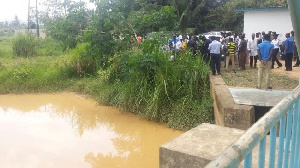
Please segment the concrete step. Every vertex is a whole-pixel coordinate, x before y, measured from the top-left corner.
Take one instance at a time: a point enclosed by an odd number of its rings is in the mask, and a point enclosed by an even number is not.
[[[159,152],[160,168],[202,168],[206,166],[210,161],[214,159],[219,155],[236,140],[246,131],[233,128],[225,127],[212,124],[202,124],[197,127],[190,130],[178,137],[162,145],[161,146]],[[253,167],[257,167],[258,157],[258,147],[256,146],[252,152],[252,163]],[[266,147],[265,166],[268,167],[269,142],[270,140],[269,136],[267,136],[266,143]],[[243,162],[242,162],[239,167],[243,167]],[[278,137],[276,143],[278,145]],[[276,157],[277,155],[277,149],[276,151]],[[275,147],[278,148],[278,146]]]
[[[204,123],[190,130],[178,137],[166,143],[161,146],[159,152],[160,168],[201,168],[208,164],[212,160],[222,152],[230,145],[242,135],[246,131],[237,129],[220,126],[212,124],[208,124]]]

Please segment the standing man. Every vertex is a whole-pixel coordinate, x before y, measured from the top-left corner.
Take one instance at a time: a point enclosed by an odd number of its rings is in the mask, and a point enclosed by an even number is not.
[[[265,34],[263,38],[265,40],[260,44],[258,46],[258,51],[257,49],[258,55],[258,60],[259,58],[258,67],[258,83],[257,88],[260,89],[261,89],[261,83],[264,73],[266,78],[267,89],[272,89],[271,83],[270,80],[270,73],[272,61],[272,55],[274,47],[274,46],[270,41],[270,36],[269,34]]]
[[[176,43],[179,41],[174,33],[172,40],[171,38],[169,41],[169,47],[172,52],[173,56],[175,53]]]
[[[192,36],[190,40],[189,40],[187,45],[190,50],[193,54],[194,57],[196,54],[197,44],[195,38],[195,36]]]
[[[241,40],[239,46],[239,51],[238,49],[239,55],[239,66],[241,70],[246,70],[246,69],[245,65],[246,67],[247,50],[247,41],[245,39],[245,34],[243,33],[240,38],[241,38]]]
[[[275,60],[278,66],[277,68],[278,68],[282,67],[282,63],[279,63],[281,62],[277,59],[277,55],[279,52],[279,48],[280,48],[282,44],[280,40],[278,38],[277,40],[278,34],[274,33],[273,35],[273,39],[271,43],[274,45],[274,49],[272,57],[272,64],[271,69],[274,69],[274,66]]]
[[[210,40],[212,39],[206,38],[204,35],[203,37],[204,41],[203,46],[203,53],[202,53],[204,57],[205,62],[208,63],[210,60],[210,52],[208,48],[212,41]]]
[[[292,67],[296,67],[300,66],[300,62],[298,53],[296,44],[296,40],[294,35],[294,31],[291,31],[291,38],[292,38],[294,42],[293,55],[293,56],[296,60],[296,62],[294,66]]]
[[[253,32],[251,38],[248,42],[248,48],[250,56],[250,67],[253,68],[253,67],[256,68],[257,64],[257,48],[258,44],[257,43],[257,38],[256,40],[255,35]]]
[[[294,42],[292,38],[290,37],[290,33],[286,33],[286,39],[284,45],[285,61],[286,72],[287,71],[292,71],[292,66],[293,52]]]
[[[230,36],[229,41],[227,44],[228,51],[228,55],[226,59],[226,69],[227,73],[229,69],[229,63],[231,59],[231,61],[234,74],[235,72],[236,74],[235,67],[235,48],[236,46],[234,42],[233,41],[233,37],[232,39]]]
[[[220,71],[221,57],[221,53],[222,45],[221,43],[217,41],[215,36],[212,36],[211,39],[212,39],[212,43],[209,44],[208,50],[210,50],[211,64],[212,75],[216,75],[216,70],[219,76],[220,75],[221,75]]]

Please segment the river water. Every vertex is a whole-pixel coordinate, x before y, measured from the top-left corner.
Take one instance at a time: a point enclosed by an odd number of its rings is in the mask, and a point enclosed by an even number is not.
[[[59,93],[61,94],[21,95],[0,95],[0,167],[3,168],[106,168],[159,168],[159,146],[183,133],[152,122],[146,121],[130,114],[111,107],[98,105],[96,101],[71,93]]]

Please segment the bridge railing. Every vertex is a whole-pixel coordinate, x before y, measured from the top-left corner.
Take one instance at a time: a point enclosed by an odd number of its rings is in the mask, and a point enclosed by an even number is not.
[[[209,163],[205,168],[229,168],[242,167],[242,163],[245,168],[251,168],[254,162],[258,165],[253,167],[263,168],[267,165],[271,168],[277,167],[280,168],[300,168],[300,94],[300,85],[292,91],[293,92],[281,101],[251,127],[237,140],[220,155],[214,160]],[[257,160],[252,159],[252,153],[254,152],[254,148],[258,148],[258,155]],[[266,145],[267,138],[269,141],[269,145]]]

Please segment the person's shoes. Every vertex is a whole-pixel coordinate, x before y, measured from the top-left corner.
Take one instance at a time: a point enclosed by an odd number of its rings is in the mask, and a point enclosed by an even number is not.
[[[221,75],[221,73],[218,73],[218,75]]]
[[[272,86],[268,86],[267,88],[268,90],[272,90]]]
[[[211,74],[215,76],[216,74],[217,73],[213,73]]]
[[[293,71],[291,69],[287,69],[284,71]]]

